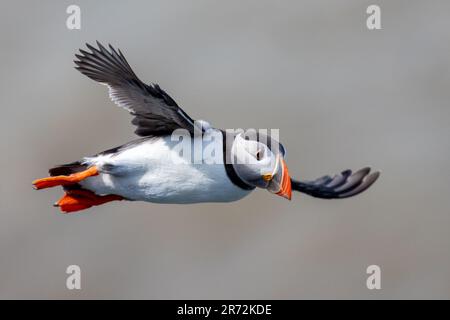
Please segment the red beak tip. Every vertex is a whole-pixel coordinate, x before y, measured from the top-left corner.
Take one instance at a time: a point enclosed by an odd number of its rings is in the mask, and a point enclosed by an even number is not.
[[[291,179],[288,171],[287,166],[284,160],[282,160],[283,168],[283,175],[281,184],[281,188],[278,194],[279,195],[289,200],[291,200],[292,192],[291,183]]]

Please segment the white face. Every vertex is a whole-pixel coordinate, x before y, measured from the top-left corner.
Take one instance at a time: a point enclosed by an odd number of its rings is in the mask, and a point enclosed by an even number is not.
[[[254,140],[247,140],[240,134],[236,136],[231,149],[231,154],[233,163],[233,167],[239,177],[250,185],[266,189],[272,193],[276,194],[290,200],[291,198],[291,180],[286,163],[284,159],[284,149],[280,143],[273,146],[273,139],[269,146],[276,148],[271,150],[265,143]],[[273,152],[272,150],[282,151],[280,152]]]
[[[235,139],[231,151],[232,158],[234,162],[233,166],[241,179],[252,185],[263,188],[267,188],[269,181],[268,177],[273,175],[277,172],[279,163],[279,156],[277,156],[270,150],[268,146],[258,141],[252,140],[246,140],[240,133]]]

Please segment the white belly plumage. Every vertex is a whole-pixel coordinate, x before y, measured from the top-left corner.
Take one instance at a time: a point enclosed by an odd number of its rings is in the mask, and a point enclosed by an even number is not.
[[[177,142],[171,141],[170,137],[163,137],[146,140],[134,146],[125,149],[115,154],[108,154],[84,159],[84,162],[90,165],[95,165],[99,168],[100,174],[85,180],[80,183],[83,188],[90,190],[100,195],[109,194],[114,194],[122,196],[130,200],[137,200],[160,203],[181,203],[216,202],[227,202],[239,200],[247,195],[252,191],[242,189],[231,182],[227,175],[223,164],[194,164],[182,158],[174,147]]]

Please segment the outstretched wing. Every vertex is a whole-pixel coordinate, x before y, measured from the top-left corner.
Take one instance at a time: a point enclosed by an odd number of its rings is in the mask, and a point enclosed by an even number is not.
[[[324,176],[313,181],[297,181],[291,178],[292,189],[309,195],[314,197],[326,199],[339,199],[351,197],[363,192],[371,186],[378,178],[381,173],[377,171],[370,174],[371,168],[366,167],[352,174],[352,170],[346,170],[332,177],[328,175]]]
[[[131,123],[137,126],[135,133],[140,136],[156,136],[170,134],[174,129],[183,128],[193,132],[194,128],[194,122],[176,103],[169,95],[156,84],[150,85],[145,84],[136,76],[120,50],[116,51],[110,44],[108,50],[97,41],[98,49],[88,44],[86,44],[91,53],[80,49],[80,54],[74,55],[79,59],[74,61],[79,71],[90,78],[103,84],[108,86],[110,98],[119,106],[124,108],[135,116]]]

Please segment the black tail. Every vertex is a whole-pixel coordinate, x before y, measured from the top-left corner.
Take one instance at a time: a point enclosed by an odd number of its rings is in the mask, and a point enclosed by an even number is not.
[[[86,170],[88,166],[78,161],[67,164],[59,165],[49,169],[49,172],[50,176],[68,175]]]
[[[50,176],[58,176],[63,175],[67,176],[68,175],[86,170],[89,166],[85,165],[78,161],[67,164],[59,165],[49,169],[49,172]],[[63,189],[67,191],[67,190],[82,189],[81,185],[77,184],[73,184],[69,185],[63,186]]]

